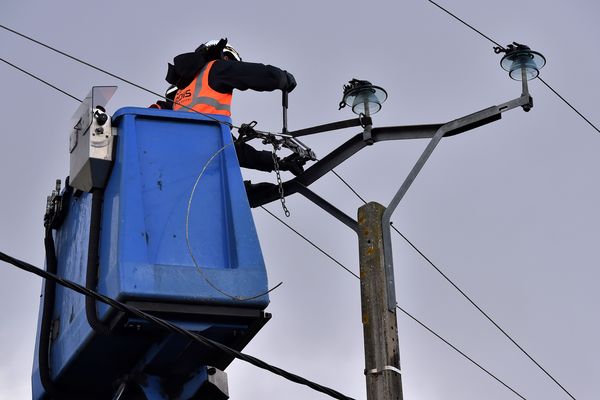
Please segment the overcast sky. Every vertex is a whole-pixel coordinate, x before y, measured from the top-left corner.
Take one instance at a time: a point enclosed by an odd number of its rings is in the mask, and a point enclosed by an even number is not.
[[[485,310],[577,399],[596,399],[600,391],[600,323],[599,319],[600,199],[600,135],[537,80],[529,83],[536,106],[528,114],[517,108],[505,114],[500,121],[442,141],[392,218],[397,227]],[[353,117],[349,109],[337,110],[343,86],[351,78],[367,79],[387,90],[390,97],[374,120],[375,127],[445,122],[520,96],[520,85],[502,70],[491,43],[424,0],[388,1],[241,1],[227,2],[79,1],[3,0],[0,4],[0,23],[33,37],[160,93],[165,89],[166,62],[208,40],[227,36],[245,60],[273,64],[294,73],[299,87],[290,95],[289,126],[296,129]],[[259,208],[253,211],[271,284],[285,283],[270,295],[272,319],[244,351],[358,399],[365,399],[364,368],[359,281]],[[0,149],[0,250],[42,267],[44,261],[42,220],[46,198],[56,179],[68,175],[68,136],[77,102],[0,62],[2,142]],[[504,46],[515,40],[543,53],[548,61],[541,76],[590,119],[600,125],[598,51],[600,3],[594,1],[439,1]],[[393,234],[397,303],[529,399],[568,399],[567,395],[516,349],[398,236]],[[458,399],[512,399],[516,396],[400,312],[398,318],[405,400]],[[30,381],[41,280],[2,263],[0,267],[0,399],[30,398]],[[119,85],[108,107],[110,114],[124,106],[148,106],[155,97],[0,29],[0,56],[82,99],[93,85]],[[381,142],[351,158],[336,170],[365,198],[387,205],[427,142]],[[353,271],[359,271],[356,234],[297,194],[287,200],[292,216],[285,220]],[[325,396],[236,360],[228,370],[231,399],[321,399]],[[233,105],[235,124],[257,120],[261,129],[281,129],[280,93],[236,92]],[[312,188],[352,216],[362,203],[331,173]],[[309,137],[305,141],[322,157],[359,131],[352,129]],[[248,179],[274,181],[274,176],[243,171]],[[285,219],[278,202],[267,208]]]

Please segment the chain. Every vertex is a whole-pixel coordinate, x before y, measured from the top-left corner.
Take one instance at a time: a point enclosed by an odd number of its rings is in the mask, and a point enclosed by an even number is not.
[[[274,170],[276,174],[277,183],[279,188],[280,199],[283,210],[286,217],[290,217],[290,213],[285,203],[286,203],[283,187],[282,181],[280,175],[279,165],[276,153],[277,149],[277,145],[273,143],[273,147],[272,156],[274,164]]]

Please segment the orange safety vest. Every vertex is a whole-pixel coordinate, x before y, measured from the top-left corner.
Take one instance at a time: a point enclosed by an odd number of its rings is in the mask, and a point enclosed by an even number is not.
[[[190,111],[194,110],[201,113],[231,116],[231,109],[232,93],[221,93],[216,91],[209,86],[208,77],[212,66],[216,60],[214,60],[205,65],[196,78],[186,87],[178,90],[174,100],[173,110]]]

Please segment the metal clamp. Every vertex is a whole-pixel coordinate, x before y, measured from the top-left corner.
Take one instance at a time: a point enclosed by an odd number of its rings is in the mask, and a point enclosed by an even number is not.
[[[365,370],[364,373],[366,375],[376,375],[382,373],[387,370],[390,371],[394,372],[400,375],[401,375],[401,370],[398,368],[391,366],[388,365],[379,370],[377,369]]]

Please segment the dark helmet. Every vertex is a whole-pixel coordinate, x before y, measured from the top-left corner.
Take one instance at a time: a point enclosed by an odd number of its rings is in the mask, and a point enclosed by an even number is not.
[[[196,52],[204,52],[208,54],[212,54],[216,58],[222,58],[223,56],[227,56],[231,59],[238,61],[242,61],[242,59],[238,52],[231,46],[227,44],[227,39],[222,39],[218,40],[211,40],[203,44],[196,49]]]

